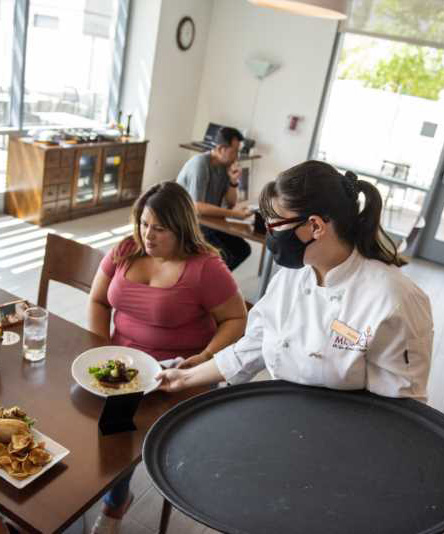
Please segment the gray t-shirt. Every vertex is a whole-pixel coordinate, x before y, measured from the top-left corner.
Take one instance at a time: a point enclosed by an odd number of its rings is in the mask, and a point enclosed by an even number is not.
[[[196,155],[185,163],[178,176],[177,181],[180,185],[186,189],[195,202],[203,202],[219,206],[221,206],[229,187],[229,178],[225,166],[221,165],[212,166],[210,163],[211,152]]]

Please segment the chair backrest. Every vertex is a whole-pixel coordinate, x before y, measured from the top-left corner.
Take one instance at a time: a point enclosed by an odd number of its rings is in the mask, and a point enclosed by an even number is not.
[[[56,234],[49,233],[47,237],[45,256],[40,281],[38,296],[38,305],[46,308],[47,302],[49,280],[53,280],[81,290],[87,293],[90,291],[95,274],[104,255],[102,251],[69,239],[64,238]]]

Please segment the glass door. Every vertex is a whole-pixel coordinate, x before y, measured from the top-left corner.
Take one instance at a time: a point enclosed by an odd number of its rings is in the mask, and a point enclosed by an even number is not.
[[[349,169],[378,187],[384,202],[383,223],[385,229],[396,236],[405,237],[409,234],[422,211],[423,205],[432,184],[444,142],[444,78],[441,74],[444,63],[444,52],[435,48],[397,42],[379,38],[346,33],[344,37],[335,78],[332,82],[327,105],[320,132],[313,155],[315,159],[324,160],[341,169]]]
[[[124,149],[119,147],[104,149],[103,164],[103,170],[100,176],[99,190],[98,203],[104,203],[118,201],[121,185],[123,173],[123,161]]]
[[[444,264],[444,150],[441,159],[440,166],[432,189],[430,202],[424,215],[425,221],[425,226],[419,236],[419,243],[417,249],[417,254],[422,258],[442,264]]]
[[[77,151],[76,158],[74,186],[74,190],[73,209],[92,206],[96,203],[98,183],[98,178],[100,171],[100,149],[80,149]]]

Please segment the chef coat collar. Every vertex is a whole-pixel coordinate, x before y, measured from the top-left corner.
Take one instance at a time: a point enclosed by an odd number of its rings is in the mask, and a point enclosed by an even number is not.
[[[362,261],[362,257],[355,247],[353,251],[345,261],[332,269],[328,271],[324,279],[324,287],[335,287],[347,281],[357,269]],[[310,265],[308,271],[308,276],[306,281],[310,286],[315,285],[317,286],[317,279],[316,274],[313,268]]]

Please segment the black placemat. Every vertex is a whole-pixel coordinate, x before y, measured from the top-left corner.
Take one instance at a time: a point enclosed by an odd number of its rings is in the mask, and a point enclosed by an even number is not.
[[[174,506],[195,519],[215,529],[232,534],[441,534],[444,530],[444,415],[415,401],[388,399],[362,392],[352,393],[296,385],[280,381],[267,381],[216,390],[178,405],[157,421],[144,440],[143,457],[148,471],[158,489]]]

